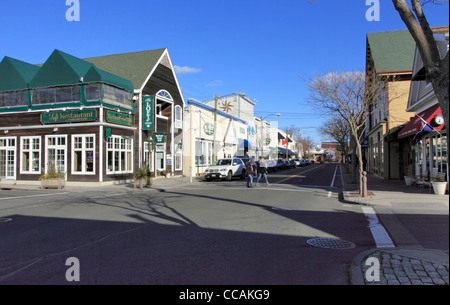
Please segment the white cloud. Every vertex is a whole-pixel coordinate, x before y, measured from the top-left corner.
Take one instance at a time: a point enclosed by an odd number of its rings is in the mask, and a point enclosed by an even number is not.
[[[221,80],[215,80],[211,82],[206,85],[206,87],[212,87],[223,86],[223,81]]]
[[[180,66],[174,65],[175,72],[178,74],[198,73],[201,72],[201,70],[200,69],[186,66]]]

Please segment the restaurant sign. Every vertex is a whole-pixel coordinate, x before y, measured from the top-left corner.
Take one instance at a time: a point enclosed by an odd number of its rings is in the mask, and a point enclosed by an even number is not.
[[[165,143],[165,133],[161,132],[162,133],[154,133],[155,141],[156,144],[161,144]]]
[[[42,124],[61,123],[82,122],[95,121],[97,118],[97,109],[84,109],[82,110],[73,110],[59,111],[45,112],[41,113],[41,120]]]
[[[106,117],[106,121],[110,123],[120,124],[123,125],[132,126],[133,124],[133,119],[132,115],[125,114],[112,111],[107,111]]]

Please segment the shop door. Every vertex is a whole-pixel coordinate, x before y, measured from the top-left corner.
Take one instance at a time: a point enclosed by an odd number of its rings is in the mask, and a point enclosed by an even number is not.
[[[46,174],[52,166],[55,166],[55,170],[63,173],[67,173],[67,166],[66,162],[67,158],[67,140],[66,136],[49,136],[46,141],[47,145],[46,152],[46,166],[45,170]]]
[[[0,178],[5,179],[16,179],[15,162],[15,139],[9,138],[7,139],[0,139]]]

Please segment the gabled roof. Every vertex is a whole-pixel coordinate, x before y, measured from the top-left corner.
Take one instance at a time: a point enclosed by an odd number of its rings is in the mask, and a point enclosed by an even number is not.
[[[32,88],[48,87],[53,86],[80,84],[80,78],[86,74],[93,65],[88,62],[58,50],[55,50],[43,65],[32,80],[30,84]]]
[[[161,57],[166,50],[166,48],[159,49],[119,54],[87,58],[83,59],[91,63],[100,68],[114,74],[122,77],[131,81],[135,89],[139,89],[142,88],[150,73],[159,61]]]
[[[84,83],[97,82],[101,82],[113,85],[122,89],[132,92],[134,91],[133,84],[128,80],[98,68],[93,65],[85,75],[83,79]]]
[[[4,59],[0,63],[0,91],[10,91],[26,89],[29,87],[29,83],[38,71],[39,67],[25,62],[8,57],[4,57]]]
[[[378,73],[387,72],[411,71],[413,64],[415,48],[416,45],[414,40],[408,30],[403,30],[401,31],[395,31],[371,33],[367,33],[367,42],[374,62],[375,68]]]

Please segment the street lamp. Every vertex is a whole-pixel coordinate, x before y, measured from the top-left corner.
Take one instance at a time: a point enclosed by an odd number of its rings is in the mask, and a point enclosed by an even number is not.
[[[266,118],[270,116],[281,116],[281,114],[279,113],[275,113],[267,115],[263,118],[262,114],[260,120],[261,128],[261,152],[260,156],[263,156],[264,158],[264,150],[263,152],[264,146],[264,140],[263,127],[263,123]]]

